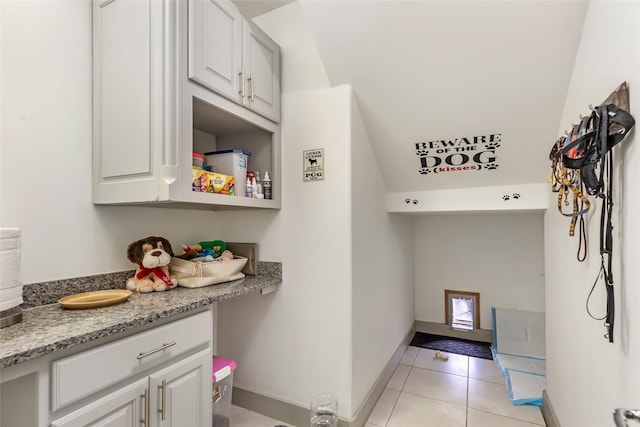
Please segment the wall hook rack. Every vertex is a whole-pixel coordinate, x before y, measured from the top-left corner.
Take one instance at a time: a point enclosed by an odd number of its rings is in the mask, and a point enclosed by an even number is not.
[[[630,109],[627,82],[622,82],[598,107],[588,104],[590,115],[584,118],[580,113],[580,129],[572,122],[570,131],[563,131],[569,139],[555,141],[550,154],[553,192],[558,192],[557,206],[562,215],[571,218],[568,236],[574,236],[579,219],[579,242],[577,258],[580,263],[586,259],[587,236],[584,224],[584,214],[588,212],[591,204],[587,196],[591,196],[603,198],[603,206],[612,206],[613,188],[612,161],[611,148],[624,138],[626,132],[634,126],[635,120],[629,114]],[[595,283],[605,276],[607,291],[606,314],[603,318],[594,317],[589,310],[590,293],[587,299],[587,313],[596,320],[605,320],[606,332],[605,337],[609,342],[613,342],[614,313],[613,284],[611,273],[612,221],[610,213],[603,210],[600,215],[600,252],[604,274],[599,273]],[[563,204],[568,207],[571,196],[573,200],[573,212],[563,212]],[[592,162],[593,157],[597,159],[597,163]],[[586,187],[586,194],[581,190]],[[510,200],[506,195],[503,200]],[[598,146],[604,148],[598,151]],[[610,141],[615,134],[617,137]]]

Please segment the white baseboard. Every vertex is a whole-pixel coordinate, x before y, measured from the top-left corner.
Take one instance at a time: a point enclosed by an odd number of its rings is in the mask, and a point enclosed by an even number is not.
[[[356,418],[344,426],[352,427],[363,427],[366,423],[377,402],[384,391],[388,383],[403,357],[415,333],[415,321],[411,326],[405,337],[388,362],[374,385],[370,390],[357,412]]]
[[[543,390],[543,394],[542,396],[543,402],[543,406],[541,407],[541,411],[547,427],[560,427],[560,424],[556,416],[546,390]]]
[[[232,403],[236,405],[295,426],[309,426],[309,408],[300,406],[274,398],[233,386]],[[338,427],[363,427],[400,362],[406,350],[416,331],[416,327],[414,323],[397,349],[386,365],[359,408],[354,418],[350,420],[339,418]]]
[[[309,415],[309,408],[304,408],[297,405],[239,388],[234,386],[232,393],[232,403],[238,406],[287,423],[296,426],[304,426],[309,425],[310,420]]]
[[[491,343],[493,342],[493,331],[486,329],[479,329],[468,331],[457,330],[446,324],[423,321],[416,321],[416,331],[431,334],[457,338]]]

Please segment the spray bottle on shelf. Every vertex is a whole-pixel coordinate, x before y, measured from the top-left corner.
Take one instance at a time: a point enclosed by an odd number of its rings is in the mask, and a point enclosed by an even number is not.
[[[249,177],[247,177],[246,188],[246,197],[251,198],[252,196],[252,188],[251,181]]]
[[[255,178],[257,186],[257,194],[263,194],[263,186],[261,178],[260,180],[260,175],[259,171],[256,171],[255,174]]]
[[[272,199],[272,183],[267,170],[265,173],[264,181],[263,179],[262,183],[264,194],[264,198],[269,200]]]
[[[255,178],[255,176],[251,182],[252,194],[251,198],[252,197],[256,197],[258,193],[256,180]]]

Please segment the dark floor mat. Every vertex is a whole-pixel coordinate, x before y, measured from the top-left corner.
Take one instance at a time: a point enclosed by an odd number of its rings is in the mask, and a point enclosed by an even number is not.
[[[458,354],[492,360],[493,356],[490,347],[490,343],[474,341],[450,337],[429,334],[427,333],[416,332],[414,337],[410,344],[412,346]]]

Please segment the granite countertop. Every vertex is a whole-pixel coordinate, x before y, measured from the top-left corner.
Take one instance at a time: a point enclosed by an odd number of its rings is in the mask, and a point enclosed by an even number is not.
[[[243,279],[200,288],[186,288],[178,287],[169,291],[144,294],[132,294],[127,301],[111,306],[93,309],[75,310],[64,309],[57,303],[49,304],[23,309],[23,320],[19,323],[0,330],[0,368],[11,366],[81,344],[119,333],[209,305],[217,301],[221,301],[249,293],[281,283],[281,277],[263,276],[247,276]]]

